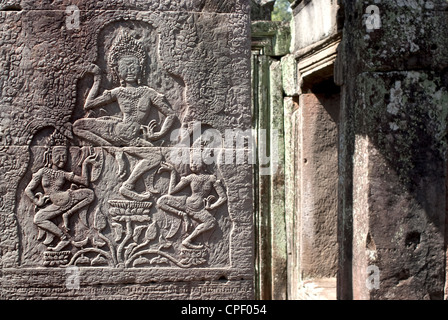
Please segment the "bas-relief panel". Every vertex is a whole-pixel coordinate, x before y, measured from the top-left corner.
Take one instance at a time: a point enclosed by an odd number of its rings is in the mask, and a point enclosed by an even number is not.
[[[84,41],[84,48],[79,52],[58,53],[54,48],[42,48],[45,43],[27,42],[29,29],[23,30],[24,25],[36,27],[30,16],[23,13],[20,38],[9,46],[20,45],[17,70],[20,84],[14,92],[2,96],[5,111],[19,104],[23,116],[15,117],[13,113],[2,119],[3,170],[11,160],[10,177],[5,176],[2,200],[4,212],[2,259],[3,268],[63,268],[71,266],[105,269],[185,270],[191,268],[209,270],[232,270],[247,277],[251,272],[252,239],[250,191],[252,187],[250,166],[206,163],[202,154],[221,151],[209,149],[210,140],[193,135],[193,124],[202,123],[204,127],[222,132],[227,128],[247,128],[250,124],[250,103],[244,93],[250,91],[246,40],[234,32],[233,28],[246,33],[248,24],[246,15],[207,16],[179,14],[164,16],[166,22],[155,22],[154,13],[104,13],[88,17],[96,27],[94,35]],[[178,133],[181,128],[186,132],[187,148],[181,162],[178,158]],[[68,39],[74,39],[74,47],[81,45],[74,34],[66,33],[62,50],[66,48]],[[37,32],[36,37],[41,38],[56,31],[50,29]],[[13,207],[14,217],[5,213]],[[58,54],[65,57],[59,66]]]

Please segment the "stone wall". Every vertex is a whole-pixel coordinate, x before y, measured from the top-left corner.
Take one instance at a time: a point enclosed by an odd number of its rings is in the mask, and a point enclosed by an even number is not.
[[[292,8],[294,17],[291,22],[292,36],[290,53],[282,58],[283,68],[283,80],[285,92],[285,122],[286,210],[288,245],[288,280],[289,284],[288,297],[294,299],[321,298],[335,297],[335,279],[337,271],[338,255],[337,230],[338,164],[338,148],[340,91],[333,81],[334,65],[337,54],[337,47],[340,41],[340,31],[338,27],[338,5],[333,1],[293,1]],[[317,292],[324,290],[322,294],[309,293],[307,287],[315,285]]]
[[[227,130],[246,130],[251,128],[250,90],[249,1],[88,1],[33,1],[0,1],[0,113],[1,200],[0,207],[0,233],[1,299],[48,298],[108,299],[113,298],[148,299],[245,299],[253,297],[253,233],[252,168],[250,163],[224,159],[224,144],[220,139]],[[235,150],[236,146],[226,144],[226,151],[247,153],[247,149]]]
[[[300,122],[301,130],[298,137],[301,141],[301,157],[296,159],[297,165],[301,167],[300,191],[302,200],[298,215],[300,228],[299,232],[300,262],[300,274],[302,279],[325,278],[331,278],[336,276],[338,251],[337,242],[337,188],[338,172],[337,168],[338,144],[338,121],[340,101],[337,94],[335,97],[309,93],[301,95],[301,103]]]
[[[336,34],[338,31],[338,19],[337,11],[339,7],[337,0],[327,0],[299,1],[295,0],[292,4],[293,11],[294,35],[293,47],[291,49],[292,53],[323,40],[332,35]]]
[[[340,102],[339,89],[333,83],[333,67],[336,56],[336,49],[340,39],[336,24],[318,36],[304,41],[303,36],[308,36],[310,30],[320,30],[321,20],[314,19],[317,11],[330,9],[329,15],[333,14],[332,19],[336,22],[337,7],[328,8],[322,2],[315,9],[314,2],[295,1],[292,5],[295,18],[290,22],[252,21],[253,77],[253,102],[256,128],[270,127],[270,148],[272,156],[274,141],[278,149],[278,169],[271,177],[260,176],[256,185],[256,194],[260,200],[256,202],[257,258],[256,262],[257,274],[256,288],[261,299],[302,299],[306,296],[312,296],[302,290],[305,283],[316,281],[325,286],[331,297],[336,295],[335,281],[338,254],[337,233],[338,132],[339,106]],[[273,137],[272,130],[278,130],[278,136]],[[308,16],[309,20],[302,19],[304,14]]]
[[[446,186],[447,66],[447,1],[393,1],[369,3],[365,1],[292,1],[291,42],[290,51],[281,55],[283,103],[284,184],[284,220],[285,224],[287,297],[291,299],[325,298],[337,273],[338,299],[442,299],[446,293]],[[283,234],[283,228],[276,229],[272,221],[264,226],[271,237]],[[271,193],[264,203],[273,205],[281,195]],[[279,217],[278,211],[270,210],[269,216]],[[274,250],[273,244],[264,251]],[[275,100],[281,99],[275,90]],[[325,294],[316,294],[321,288]]]
[[[344,126],[342,130],[340,204],[341,231],[339,239],[344,249],[340,257],[340,297],[358,299],[442,299],[444,294],[445,271],[446,169],[446,109],[447,103],[446,78],[447,56],[443,53],[447,47],[447,1],[390,1],[376,5],[381,23],[375,26],[369,18],[373,13],[366,10],[366,5],[361,1],[347,1],[345,11],[346,17],[341,55],[338,65],[340,84],[343,84],[342,119]]]
[[[293,16],[292,24],[268,21],[274,2],[269,0],[101,1],[61,1],[1,0],[0,5],[0,251],[1,299],[59,298],[64,299],[249,299],[255,297],[265,299],[323,299],[336,297],[340,299],[443,299],[446,294],[446,167],[446,132],[448,99],[446,1],[373,1],[297,0],[292,2]],[[257,143],[254,149],[241,142],[253,127]],[[271,159],[254,167],[247,155],[254,150],[259,160]],[[221,139],[228,131],[243,133],[230,143]],[[250,14],[252,14],[252,61],[249,46]]]
[[[257,298],[282,300],[287,298],[287,269],[286,265],[288,260],[287,251],[285,208],[285,144],[283,92],[283,64],[280,58],[288,52],[290,40],[290,32],[288,24],[280,22],[266,21],[253,21],[252,26],[252,46],[253,122],[258,164],[255,168],[255,184],[254,188],[255,202],[256,252],[255,266],[257,271],[255,284],[257,293]]]

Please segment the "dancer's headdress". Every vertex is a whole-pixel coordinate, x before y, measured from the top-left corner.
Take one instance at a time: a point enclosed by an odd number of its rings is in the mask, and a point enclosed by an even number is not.
[[[110,49],[108,60],[108,64],[109,68],[113,71],[114,80],[118,80],[118,75],[116,74],[119,60],[125,56],[133,56],[137,58],[139,62],[141,68],[142,74],[142,78],[145,74],[145,68],[147,56],[142,44],[122,29],[121,29],[118,35],[114,41]]]
[[[52,148],[60,146],[64,147],[68,147],[69,143],[67,138],[57,130],[55,130],[51,135],[49,138],[47,150],[44,153],[44,166],[47,167],[51,167],[52,163],[51,159],[52,153]]]

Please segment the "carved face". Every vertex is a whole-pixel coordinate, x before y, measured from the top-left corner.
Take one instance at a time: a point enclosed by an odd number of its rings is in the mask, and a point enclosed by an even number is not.
[[[67,148],[63,146],[57,146],[52,148],[52,163],[58,167],[58,168],[62,168],[65,166],[67,159]]]
[[[202,155],[200,152],[191,152],[190,161],[190,169],[193,173],[197,173],[201,172],[203,168]]]
[[[139,60],[136,57],[132,56],[123,56],[118,62],[118,74],[121,80],[123,80],[128,83],[138,82],[137,81],[141,75],[141,68],[139,64]]]

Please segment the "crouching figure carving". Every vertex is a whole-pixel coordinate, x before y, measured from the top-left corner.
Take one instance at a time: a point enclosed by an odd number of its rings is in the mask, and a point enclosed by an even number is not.
[[[25,194],[32,200],[35,205],[35,211],[34,222],[39,231],[38,240],[42,240],[46,236],[43,242],[47,246],[51,244],[56,236],[60,239],[59,243],[54,247],[47,248],[48,251],[60,251],[71,243],[69,232],[69,218],[76,212],[80,210],[87,210],[87,206],[94,200],[94,191],[88,188],[90,180],[90,172],[87,166],[95,164],[98,154],[93,154],[84,159],[82,166],[82,172],[80,176],[64,170],[67,160],[68,148],[66,138],[55,131],[51,136],[49,149],[45,152],[45,165],[35,173],[25,190]],[[51,220],[62,215],[63,225],[61,228]],[[67,190],[63,188],[67,181],[72,183],[71,188]],[[42,187],[44,193],[39,192],[35,192],[38,187]]]
[[[224,204],[227,200],[227,196],[221,181],[217,179],[215,175],[208,173],[201,157],[196,157],[191,154],[190,165],[191,174],[183,177],[177,183],[177,174],[173,166],[168,163],[162,163],[159,172],[167,171],[170,172],[170,182],[168,194],[163,196],[158,200],[157,205],[159,209],[168,213],[176,215],[183,219],[185,233],[193,226],[191,219],[199,223],[190,234],[182,241],[182,245],[188,249],[201,249],[205,246],[201,244],[194,244],[193,240],[203,233],[214,229],[217,225],[217,221],[211,212],[215,209]],[[191,188],[191,196],[173,195],[188,187]],[[213,189],[218,194],[218,200],[212,195]]]

